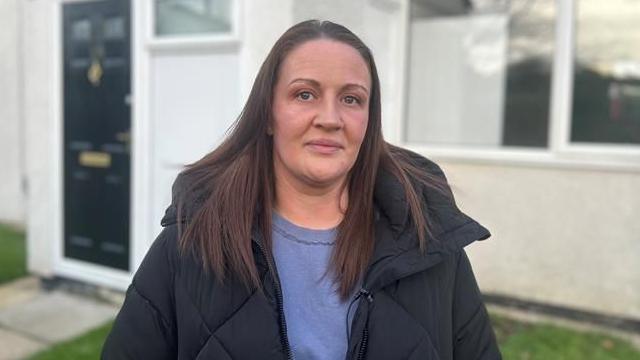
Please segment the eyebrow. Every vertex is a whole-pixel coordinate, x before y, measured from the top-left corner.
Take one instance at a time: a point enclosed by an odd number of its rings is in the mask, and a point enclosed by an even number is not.
[[[301,82],[308,83],[313,86],[318,88],[322,86],[321,85],[317,80],[305,78],[297,78],[293,80],[288,84],[290,85],[297,82]],[[348,83],[343,86],[342,89],[355,87],[364,90],[369,95],[369,91],[366,86],[360,84],[354,83]]]

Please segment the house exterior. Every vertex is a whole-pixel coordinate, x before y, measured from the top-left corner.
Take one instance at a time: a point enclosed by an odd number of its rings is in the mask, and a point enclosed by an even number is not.
[[[215,147],[240,112],[262,60],[278,36],[291,25],[309,18],[329,19],[347,25],[370,45],[376,58],[382,85],[384,134],[387,141],[409,148],[438,162],[448,176],[460,207],[493,231],[493,238],[468,249],[481,288],[485,293],[640,322],[640,49],[640,5],[622,0],[513,1],[497,0],[361,0],[347,1],[271,0],[155,0],[130,2],[122,0],[6,0],[0,6],[0,21],[16,31],[0,34],[2,94],[0,152],[7,176],[0,178],[0,219],[26,225],[30,272],[43,276],[62,276],[123,290],[161,227],[159,221],[170,200],[171,184],[181,168]]]
[[[20,121],[22,93],[20,89],[21,83],[21,78],[19,74],[20,62],[18,51],[20,45],[18,28],[19,23],[17,2],[1,2],[0,7],[0,19],[5,25],[7,30],[0,34],[0,97],[2,101],[0,108],[0,161],[2,168],[0,179],[0,221],[17,225],[24,225],[25,219],[25,202],[23,191],[24,158],[25,154],[23,142],[24,123]]]

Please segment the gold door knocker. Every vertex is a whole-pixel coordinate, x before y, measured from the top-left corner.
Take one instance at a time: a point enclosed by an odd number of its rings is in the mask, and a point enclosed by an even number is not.
[[[92,61],[90,66],[87,72],[87,78],[91,84],[95,87],[100,86],[101,80],[104,72],[102,67],[100,63],[100,56],[103,51],[100,51],[100,47],[99,49],[94,48],[91,52]]]

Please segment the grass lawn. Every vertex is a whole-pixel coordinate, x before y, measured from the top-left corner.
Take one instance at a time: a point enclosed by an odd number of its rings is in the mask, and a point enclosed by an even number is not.
[[[503,356],[504,360],[633,360],[640,359],[640,352],[624,341],[605,335],[578,332],[571,330],[548,325],[529,324],[515,321],[499,316],[492,316],[494,327]],[[108,323],[80,337],[65,343],[60,344],[31,358],[30,360],[67,360],[98,359],[104,341],[113,323]]]
[[[586,333],[550,325],[532,324],[519,322],[499,316],[492,316],[492,321],[504,360],[572,360],[576,359],[595,360],[640,360],[640,351],[627,342],[604,334]]]
[[[26,276],[26,250],[24,233],[15,230],[5,225],[0,224],[0,283],[4,283],[22,276]]]
[[[92,360],[99,359],[102,346],[113,324],[111,321],[77,338],[56,345],[44,351],[33,356],[28,360]]]

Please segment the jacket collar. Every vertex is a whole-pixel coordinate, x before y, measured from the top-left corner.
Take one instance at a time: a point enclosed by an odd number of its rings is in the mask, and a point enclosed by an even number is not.
[[[426,240],[426,248],[424,252],[420,250],[416,231],[413,227],[410,218],[408,203],[401,184],[395,176],[382,169],[378,172],[374,194],[376,210],[375,248],[370,264],[363,280],[363,288],[369,291],[374,291],[402,278],[427,269],[440,263],[445,256],[458,252],[467,245],[477,240],[484,240],[490,236],[490,232],[476,221],[460,211],[456,204],[452,193],[448,185],[439,188],[422,186],[415,187],[423,203],[425,216],[429,229]],[[435,178],[446,184],[446,179],[442,171],[436,164],[425,158],[412,154],[417,165]]]

